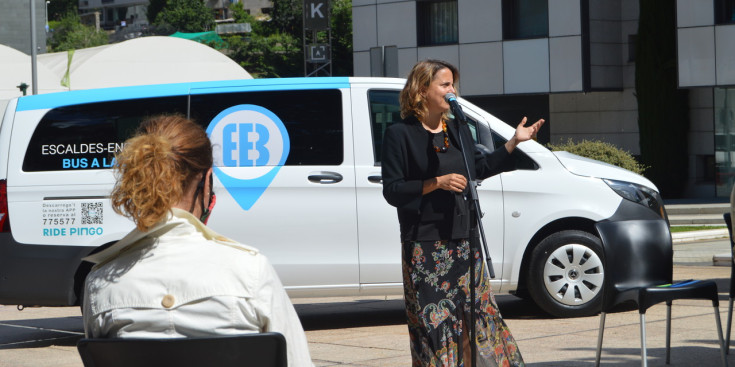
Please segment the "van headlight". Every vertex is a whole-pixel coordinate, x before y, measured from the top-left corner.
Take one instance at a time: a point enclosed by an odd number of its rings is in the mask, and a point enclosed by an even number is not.
[[[623,198],[633,202],[647,207],[657,213],[661,218],[666,219],[664,207],[659,193],[652,189],[645,186],[629,182],[607,179],[602,180],[614,191]]]

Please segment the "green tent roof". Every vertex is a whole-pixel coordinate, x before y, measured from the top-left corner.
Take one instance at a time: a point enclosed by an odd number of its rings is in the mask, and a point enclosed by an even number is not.
[[[226,44],[215,31],[210,31],[206,32],[188,33],[181,32],[177,32],[171,35],[171,37],[176,37],[196,41],[200,43],[209,45],[213,45],[214,48],[218,49],[226,47]]]

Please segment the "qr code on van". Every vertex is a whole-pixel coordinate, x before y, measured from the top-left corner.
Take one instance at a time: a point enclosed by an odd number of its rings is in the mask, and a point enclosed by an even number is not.
[[[93,203],[81,203],[81,212],[82,216],[81,220],[81,224],[103,224],[103,202],[95,202]]]

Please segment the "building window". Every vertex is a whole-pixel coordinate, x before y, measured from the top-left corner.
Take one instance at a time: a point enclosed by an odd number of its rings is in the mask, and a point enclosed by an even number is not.
[[[714,88],[714,114],[715,130],[714,134],[715,156],[715,172],[716,196],[721,197],[729,197],[735,182],[735,88]]]
[[[217,20],[222,20],[227,18],[228,14],[228,9],[226,8],[215,8],[217,9],[213,9],[214,17]]]
[[[543,38],[548,36],[548,0],[502,0],[503,26],[503,35],[504,39],[518,39]]]
[[[458,15],[457,0],[451,1],[417,1],[417,20],[418,46],[428,46],[458,43]]]
[[[715,19],[717,24],[731,24],[735,23],[735,0],[715,0]]]

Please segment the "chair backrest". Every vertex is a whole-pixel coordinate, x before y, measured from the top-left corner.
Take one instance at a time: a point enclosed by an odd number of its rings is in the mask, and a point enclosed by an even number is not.
[[[82,339],[78,342],[77,347],[85,367],[160,367],[164,366],[191,367],[215,366],[222,367],[242,367],[246,366],[261,367],[287,367],[286,339],[279,333],[255,333],[233,336],[220,336],[197,338],[154,339],[131,338],[117,339]]]
[[[630,221],[617,221],[599,222],[595,225],[602,241],[604,254],[606,286],[613,286],[615,290],[623,290],[632,288],[671,283],[673,276],[673,250],[671,236],[667,221],[659,220],[632,220]]]
[[[735,240],[733,239],[732,226],[732,222],[731,213],[724,213],[723,216],[725,222],[728,230],[730,242],[731,256],[731,261],[735,261]],[[729,297],[731,298],[735,297],[735,263],[731,263],[731,275],[730,282]]]
[[[731,245],[735,243],[733,240],[732,229],[732,222],[731,213],[723,213],[723,218],[727,227],[729,235]]]

